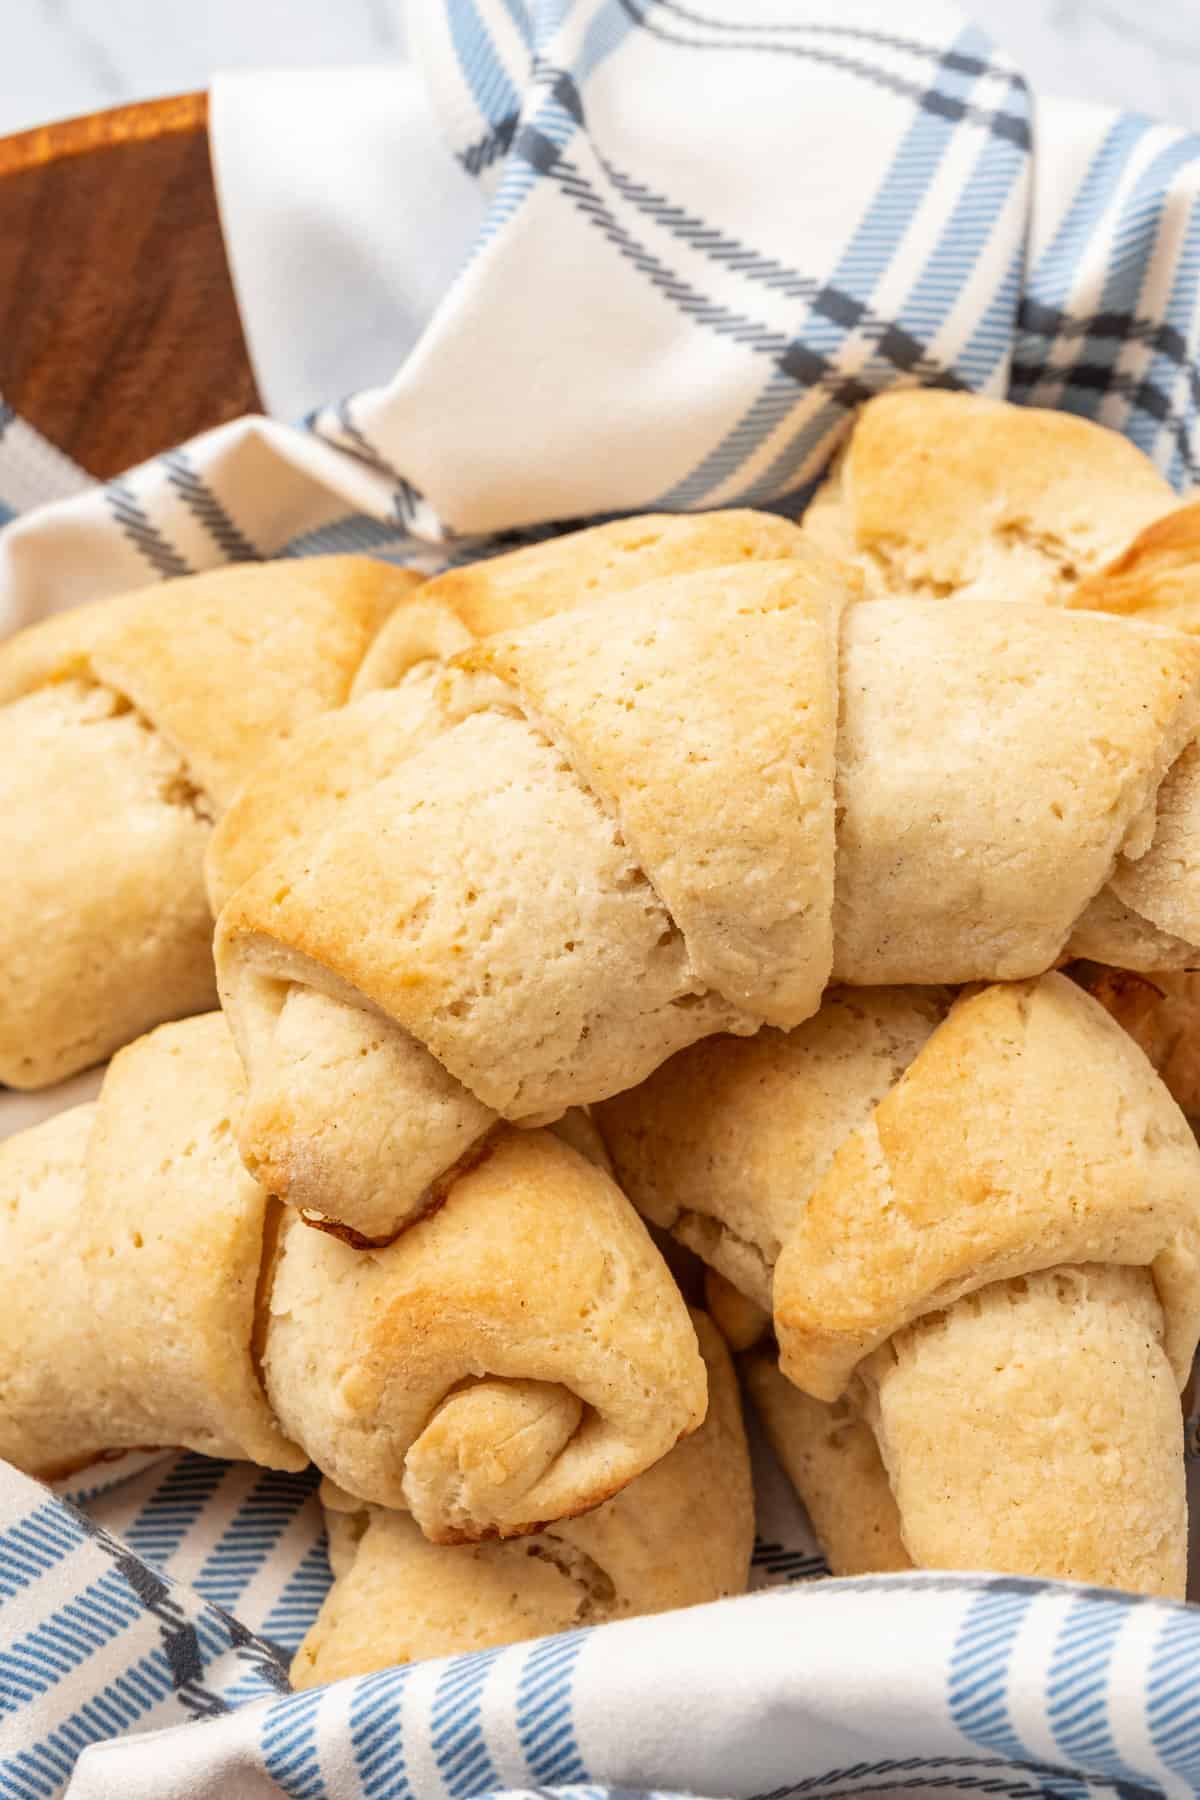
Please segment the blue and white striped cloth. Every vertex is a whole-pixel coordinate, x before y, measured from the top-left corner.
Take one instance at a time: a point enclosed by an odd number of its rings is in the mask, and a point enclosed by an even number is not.
[[[800,506],[859,400],[897,381],[964,386],[1099,417],[1144,447],[1181,490],[1200,465],[1200,140],[1148,120],[1036,99],[986,37],[945,6],[793,0],[427,0],[413,19],[422,70],[225,81],[214,96],[214,147],[231,256],[260,384],[284,418],[230,424],[103,485],[91,482],[0,406],[1,625],[219,562],[357,548],[430,568],[578,520],[649,507]],[[822,1566],[778,1477],[760,1453],[758,1595],[715,1607],[387,1673],[291,1697],[282,1672],[328,1585],[313,1482],[182,1454],[89,1472],[71,1504],[0,1468],[0,1795],[6,1800],[182,1800],[286,1794],[301,1800],[461,1800],[492,1793],[682,1792],[723,1795],[1200,1793],[1200,1612],[1030,1580],[937,1574],[813,1583]],[[29,1103],[2,1099],[0,1132],[27,1120]]]

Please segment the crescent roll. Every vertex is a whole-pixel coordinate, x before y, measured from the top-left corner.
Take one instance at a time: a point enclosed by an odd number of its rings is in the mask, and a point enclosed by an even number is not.
[[[0,1143],[0,1458],[45,1479],[74,1470],[110,1452],[169,1444],[295,1471],[310,1459],[281,1429],[262,1386],[257,1356],[262,1273],[270,1203],[239,1163],[235,1131],[240,1069],[219,1013],[165,1025],[119,1052],[108,1067],[99,1101],[58,1115]]]
[[[636,1085],[676,1051],[710,1034],[794,1026],[815,1013],[827,984],[953,983],[1037,974],[1063,957],[1096,900],[1119,890],[1154,838],[1160,796],[1200,724],[1200,643],[1101,615],[981,602],[970,609],[909,600],[843,608],[853,584],[840,568],[814,552],[667,577],[474,645],[450,668],[487,681],[464,713],[372,785],[349,794],[318,835],[290,844],[239,888],[220,914],[216,948],[221,994],[251,1082],[241,1141],[248,1168],[290,1204],[384,1242],[436,1200],[439,1182],[500,1118],[530,1125]],[[1122,915],[1200,945],[1200,890],[1167,885],[1168,898],[1114,899]],[[359,1151],[378,1140],[382,1094],[414,1142],[411,1157],[364,1170]],[[311,1061],[338,1068],[336,1113],[312,1108],[302,1092]],[[1179,829],[1200,842],[1200,791]]]
[[[1092,1264],[1040,1272],[1026,1279],[997,1283],[901,1332],[869,1362],[851,1390],[832,1404],[813,1398],[787,1380],[770,1351],[753,1351],[742,1363],[747,1384],[768,1439],[807,1509],[833,1574],[850,1575],[915,1566],[980,1569],[1078,1580],[1182,1599],[1186,1583],[1187,1515],[1180,1450],[1181,1424],[1177,1387],[1163,1349],[1161,1308],[1147,1270]]]
[[[803,518],[805,537],[854,564],[869,599],[919,595],[940,599],[1045,603],[1100,611],[1200,635],[1200,503],[1178,506],[1174,493],[1146,456],[1118,433],[1071,415],[934,390],[903,390],[880,395],[863,406],[835,467]],[[1161,786],[1151,839],[1118,861],[1107,886],[1081,915],[1069,945],[1072,954],[1147,972],[1186,969],[1198,961],[1190,896],[1200,890],[1200,747],[1187,745]]]
[[[917,1566],[987,1567],[1076,1579],[1183,1596],[1187,1524],[1179,1399],[1200,1335],[1200,1151],[1182,1115],[1132,1040],[1078,986],[1054,975],[962,998],[887,1096],[837,1152],[781,1253],[774,1278],[775,1319],[784,1373],[811,1396],[831,1403],[852,1389],[874,1432],[900,1514],[903,1543]]]
[[[0,644],[0,837],[5,886],[0,913],[0,1081],[25,1089],[49,1084],[98,1061],[151,1025],[214,1005],[210,915],[203,880],[204,855],[213,825],[263,751],[321,712],[341,704],[376,630],[418,578],[367,557],[333,557],[227,569],[182,579],[54,616]]]
[[[790,1034],[767,1032],[749,1044],[722,1037],[682,1052],[640,1089],[595,1109],[620,1178],[647,1216],[682,1236],[757,1303],[770,1299],[781,1358],[754,1350],[747,1362],[752,1393],[835,1566],[844,1572],[898,1565],[896,1537],[917,1567],[979,1567],[1103,1582],[1149,1592],[1182,1593],[1187,1532],[1179,1397],[1200,1335],[1200,1150],[1184,1118],[1137,1045],[1077,983],[1055,972],[1034,980],[982,988],[955,999],[909,989],[835,993],[815,1019]]]
[[[1117,611],[1113,578],[1103,582],[1110,598],[1099,602],[1089,580],[1119,557],[1128,576],[1131,543],[1147,526],[1154,535],[1134,559],[1141,564],[1152,545],[1165,551],[1157,523],[1177,505],[1175,493],[1147,456],[1119,433],[1070,414],[944,390],[912,388],[881,393],[859,409],[846,443],[803,517],[806,538],[857,566],[868,598],[919,595],[930,598],[1082,605]]]
[[[582,1517],[566,1519],[521,1540],[458,1546],[431,1545],[407,1513],[362,1506],[326,1481],[322,1488],[334,1583],[292,1664],[292,1684],[299,1689],[401,1663],[476,1650],[569,1629],[709,1602],[746,1590],[754,1535],[753,1493],[736,1377],[719,1335],[703,1314],[692,1315],[707,1370],[709,1405],[704,1422],[694,1433],[611,1500]]]
[[[407,1507],[428,1534],[445,1542],[517,1534],[604,1502],[701,1424],[706,1404],[705,1371],[685,1304],[635,1212],[598,1162],[586,1122],[571,1131],[582,1151],[550,1132],[498,1131],[473,1166],[448,1185],[440,1208],[386,1251],[360,1252],[282,1211],[246,1173],[235,1151],[243,1073],[220,1013],[158,1027],[112,1059],[98,1100],[0,1143],[0,1455],[30,1473],[51,1476],[121,1448],[176,1444],[289,1469],[314,1462],[362,1502]]]

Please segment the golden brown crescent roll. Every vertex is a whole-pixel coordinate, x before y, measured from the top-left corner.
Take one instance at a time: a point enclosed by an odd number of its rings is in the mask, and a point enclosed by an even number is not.
[[[417,1217],[498,1116],[529,1125],[635,1085],[675,1051],[714,1032],[794,1025],[813,1013],[830,978],[855,985],[1018,978],[1053,966],[1110,877],[1120,889],[1154,837],[1159,792],[1200,722],[1200,644],[1100,615],[1010,605],[888,601],[842,611],[849,584],[838,566],[815,553],[672,576],[477,644],[451,666],[495,684],[476,706],[367,789],[349,794],[319,837],[292,844],[242,886],[223,910],[216,935],[221,993],[251,1079],[241,1143],[249,1168],[289,1203],[382,1242]],[[1200,946],[1200,883],[1179,894],[1165,884],[1170,931]],[[405,1156],[360,1158],[386,1125],[404,1119]],[[315,1109],[303,1091],[312,1067],[336,1071]]]
[[[753,1349],[738,1360],[750,1399],[770,1445],[804,1505],[832,1573],[836,1576],[904,1570],[913,1565],[902,1538],[900,1516],[873,1432],[847,1396],[830,1405],[805,1394],[780,1372],[776,1351],[764,1346]]]
[[[1198,729],[1187,638],[1143,627],[1132,644],[1116,618],[998,602],[962,606],[884,600],[848,611],[843,629],[835,973],[846,981],[882,984],[1026,977],[1052,966],[1065,951],[1138,968],[1136,940],[1108,942],[1089,912],[1096,896],[1112,893],[1147,917],[1179,937],[1200,944],[1200,885],[1138,884],[1138,865],[1158,848],[1159,805],[1172,793]],[[1200,793],[1175,826],[1178,836],[1200,842]],[[1091,945],[1079,944],[1081,917],[1091,924]]]
[[[667,1451],[705,1415],[704,1373],[686,1307],[632,1207],[605,1173],[549,1132],[502,1131],[481,1161],[456,1180],[443,1204],[384,1249],[361,1251],[286,1216],[270,1297],[262,1369],[278,1418],[324,1472],[363,1500],[411,1510],[428,1537],[441,1542],[518,1534],[601,1503]]]
[[[784,1016],[810,1011],[825,981],[831,933],[835,618],[841,589],[823,566],[777,561],[684,577],[532,629],[558,632],[548,649],[578,662],[564,684],[587,683],[588,661],[611,689],[585,719],[594,751],[612,765],[588,783],[518,707],[518,690],[506,680],[507,703],[472,713],[343,807],[323,836],[277,858],[237,892],[221,916],[226,1005],[252,1080],[242,1139],[248,1162],[274,1193],[382,1239],[423,1211],[438,1179],[488,1131],[497,1113],[524,1122],[558,1115],[572,1089],[599,1095],[630,1084],[676,1048],[720,1025],[755,1026],[755,1001]],[[355,1078],[358,1049],[388,1069],[387,1106],[421,1142],[390,1174],[340,1168],[345,1145],[373,1142],[383,1089]],[[336,1131],[317,1130],[318,1151],[296,1103],[295,1064],[301,1053],[345,1067]],[[647,622],[633,648],[645,668],[643,707],[627,713],[609,612]],[[641,763],[647,733],[660,747],[619,829],[600,794]],[[804,759],[810,802],[796,806],[796,772],[785,759],[758,773],[781,737]],[[678,637],[690,640],[713,677],[697,680],[675,657]],[[491,661],[517,639],[481,644],[464,664],[494,677]],[[337,863],[345,878],[336,909],[318,900]],[[317,1000],[323,1022],[293,1023],[294,1008]],[[691,712],[691,727],[664,735],[671,720]],[[760,717],[755,732],[738,722],[748,707]]]
[[[1154,1592],[1181,1592],[1185,1528],[1179,1395],[1200,1334],[1200,1147],[1139,1048],[1075,982],[1054,974],[959,996],[892,990],[832,994],[816,1019],[788,1034],[765,1032],[750,1043],[721,1037],[682,1053],[641,1088],[595,1109],[620,1177],[649,1216],[680,1231],[734,1281],[771,1276],[783,1376],[765,1350],[747,1358],[747,1380],[835,1567],[846,1573],[899,1564],[895,1534],[917,1566],[993,1568],[1114,1583]]]
[[[1147,976],[1085,963],[1077,965],[1071,972],[1133,1037],[1148,1057],[1182,1110],[1194,1121],[1200,1118],[1200,973],[1163,973]]]
[[[405,1662],[475,1650],[592,1624],[708,1602],[746,1591],[754,1533],[753,1493],[736,1380],[721,1338],[703,1314],[692,1314],[708,1375],[709,1406],[704,1422],[692,1435],[602,1507],[520,1540],[456,1546],[432,1546],[405,1512],[363,1507],[327,1482],[322,1487],[334,1583],[291,1668],[293,1686],[302,1688]]]
[[[285,1215],[244,1172],[234,1145],[244,1090],[241,1066],[219,1013],[164,1026],[117,1054],[97,1101],[0,1144],[0,1317],[0,1455],[33,1474],[51,1474],[120,1448],[170,1443],[295,1469],[311,1459],[361,1500],[410,1506],[421,1525],[444,1540],[510,1534],[601,1503],[670,1449],[704,1417],[706,1377],[686,1308],[645,1228],[604,1169],[552,1133],[499,1131],[471,1171],[449,1184],[441,1208],[385,1252],[360,1252]]]
[[[1177,504],[1174,492],[1147,457],[1119,433],[1072,415],[935,389],[892,390],[867,402],[857,415],[849,439],[802,521],[806,537],[861,569],[867,597],[913,596],[1109,606],[1111,601],[1072,597],[1077,583],[1127,552],[1130,541],[1148,525],[1157,556],[1149,548],[1134,560],[1163,555],[1153,524]]]
[[[206,862],[207,891],[215,913],[271,856],[300,847],[332,823],[348,797],[375,785],[411,755],[472,712],[517,710],[511,690],[486,671],[445,665],[442,659],[472,641],[467,625],[488,631],[636,585],[666,571],[704,568],[715,559],[767,560],[784,556],[799,544],[798,528],[765,514],[730,513],[620,521],[440,576],[382,629],[354,680],[350,705],[315,720],[261,762],[211,836]],[[385,1240],[435,1199],[445,1172],[480,1143],[499,1115],[464,1088],[418,1044],[357,1007],[314,1006],[291,994],[283,1002],[270,1054],[256,1062],[254,1115],[247,1134],[248,1164],[267,1187],[313,1215],[327,1210],[330,1185],[340,1189],[337,1216],[367,1238]],[[351,1167],[329,1166],[340,1157],[347,1117],[355,1120],[356,1153]],[[391,1105],[392,1092],[408,1093],[404,1107]]]
[[[1186,1516],[1178,1446],[1181,1428],[1175,1383],[1161,1350],[1159,1313],[1151,1278],[1145,1270],[1090,1265],[1042,1272],[1026,1280],[999,1282],[903,1331],[868,1363],[852,1391],[830,1404],[805,1394],[782,1375],[772,1352],[756,1350],[742,1360],[743,1377],[772,1447],[804,1503],[834,1575],[853,1575],[914,1566],[983,1569],[1074,1579],[1181,1597],[1185,1586]]]
[[[1200,502],[1178,508],[1173,492],[1144,455],[1116,432],[1069,415],[933,389],[882,394],[863,407],[834,472],[804,516],[805,537],[856,564],[869,598],[923,594],[931,597],[1052,603],[1115,613],[1200,634]],[[1189,896],[1200,891],[1200,748],[1194,741],[1179,754],[1161,787],[1151,837],[1125,847],[1106,885],[1081,912],[1069,946],[1072,954],[1146,971],[1187,968],[1197,961],[1196,922]]]
[[[418,578],[370,558],[334,557],[234,568],[186,578],[55,616],[0,645],[0,830],[6,874],[0,925],[0,1080],[17,1087],[39,1087],[84,1068],[159,1021],[214,1005],[210,915],[204,892],[203,859],[212,826],[260,755],[315,715],[342,703],[375,631]]]
[[[1200,1152],[1185,1120],[1137,1047],[1090,997],[1060,975],[962,997],[889,1093],[838,1150],[781,1252],[775,1275],[775,1319],[784,1373],[808,1394],[831,1403],[851,1389],[872,1425],[899,1510],[905,1546],[917,1565],[1008,1569],[1183,1594],[1186,1523],[1179,1402],[1200,1333]]]

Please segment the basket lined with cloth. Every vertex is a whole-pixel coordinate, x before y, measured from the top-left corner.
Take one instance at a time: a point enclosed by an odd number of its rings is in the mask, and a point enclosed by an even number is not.
[[[877,8],[581,0],[524,7],[482,1],[421,10],[418,37],[433,108],[405,115],[402,128],[472,193],[438,253],[462,264],[436,304],[413,290],[408,354],[386,385],[316,405],[303,424],[240,420],[104,485],[78,481],[15,419],[0,436],[0,501],[17,515],[0,536],[0,615],[7,630],[84,601],[234,561],[360,550],[427,572],[615,514],[753,505],[797,516],[864,400],[897,384],[960,388],[1079,413],[1120,430],[1180,493],[1196,478],[1200,415],[1191,367],[1200,320],[1198,143],[1153,122],[1037,99],[984,36],[947,8],[924,5],[900,24]],[[758,1580],[785,1592],[403,1668],[286,1696],[283,1663],[311,1627],[329,1582],[313,1478],[182,1455],[76,1477],[80,1513],[9,1470],[0,1471],[1,1770],[14,1795],[460,1794],[580,1785],[753,1795],[782,1789],[1064,1792],[1200,1788],[1200,1716],[1189,1699],[1200,1625],[1186,1608],[1020,1578],[912,1573],[791,1586],[822,1567],[799,1514],[760,1445]],[[217,91],[213,125],[229,234],[253,348],[264,333],[270,236],[251,215],[269,180],[242,160],[249,142],[268,167],[294,140],[278,126],[312,91],[240,79]],[[299,164],[289,175],[314,258],[337,223],[322,171]],[[329,116],[354,131],[355,77],[328,78]],[[377,229],[415,232],[417,214]]]

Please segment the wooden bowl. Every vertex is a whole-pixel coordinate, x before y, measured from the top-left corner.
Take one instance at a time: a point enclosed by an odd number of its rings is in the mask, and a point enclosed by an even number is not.
[[[236,307],[221,235],[208,150],[206,95],[193,94],[110,110],[0,139],[0,396],[92,475],[105,478],[181,440],[260,406]]]

